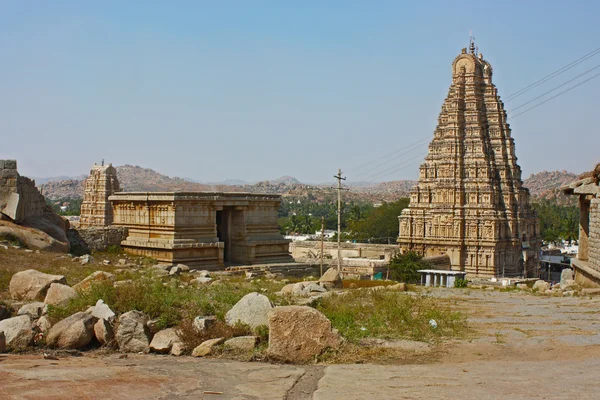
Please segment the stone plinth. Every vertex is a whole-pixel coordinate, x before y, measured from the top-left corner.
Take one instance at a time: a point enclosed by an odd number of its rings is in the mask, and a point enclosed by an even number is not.
[[[128,228],[128,237],[121,244],[128,253],[151,257],[163,262],[182,263],[193,266],[203,266],[207,268],[218,268],[227,263],[250,264],[292,261],[289,251],[289,240],[285,240],[279,232],[277,218],[281,197],[277,195],[270,195],[243,193],[199,192],[186,193],[168,192],[122,192],[110,196],[113,212],[113,225]]]
[[[520,168],[517,163],[514,143],[503,104],[492,81],[492,67],[472,46],[470,54],[465,49],[454,61],[452,67],[452,83],[438,119],[438,124],[425,161],[421,166],[418,183],[410,192],[410,206],[402,211],[398,243],[403,251],[413,250],[426,256],[448,255],[452,269],[465,272],[471,277],[513,276],[518,275],[537,276],[538,256],[540,243],[538,218],[529,203],[529,191],[523,187]]]

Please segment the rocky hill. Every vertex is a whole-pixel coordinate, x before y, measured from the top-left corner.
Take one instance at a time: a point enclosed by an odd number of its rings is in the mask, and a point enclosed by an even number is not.
[[[554,200],[561,204],[571,204],[575,201],[574,197],[563,195],[559,188],[577,179],[578,175],[562,170],[564,171],[543,171],[535,174],[531,174],[528,178],[524,180],[524,186],[529,189],[534,201],[537,200]]]

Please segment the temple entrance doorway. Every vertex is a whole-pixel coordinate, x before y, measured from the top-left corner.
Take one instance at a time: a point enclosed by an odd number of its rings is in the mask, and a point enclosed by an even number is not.
[[[232,245],[232,221],[233,207],[223,207],[222,210],[217,211],[216,216],[217,234],[219,241],[224,243],[223,261],[226,263],[231,263]]]

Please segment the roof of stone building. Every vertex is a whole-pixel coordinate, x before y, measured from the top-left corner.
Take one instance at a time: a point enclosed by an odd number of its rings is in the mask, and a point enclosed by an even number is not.
[[[570,183],[561,187],[560,189],[563,193],[568,194],[600,194],[600,191],[598,187],[600,182],[600,163],[598,163],[593,170],[584,173],[579,176],[577,180]]]

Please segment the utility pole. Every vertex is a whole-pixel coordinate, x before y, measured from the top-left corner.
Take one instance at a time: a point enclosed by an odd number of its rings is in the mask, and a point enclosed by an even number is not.
[[[324,216],[322,216],[321,220],[322,224],[321,229],[321,244],[320,265],[320,276],[323,276],[323,272],[324,252]]]
[[[341,169],[338,169],[338,174],[334,176],[338,181],[338,203],[337,212],[338,222],[337,245],[337,261],[338,259],[337,266],[338,272],[341,272],[341,198],[342,186],[341,184],[342,180],[346,180],[346,178],[342,177],[342,173]]]

